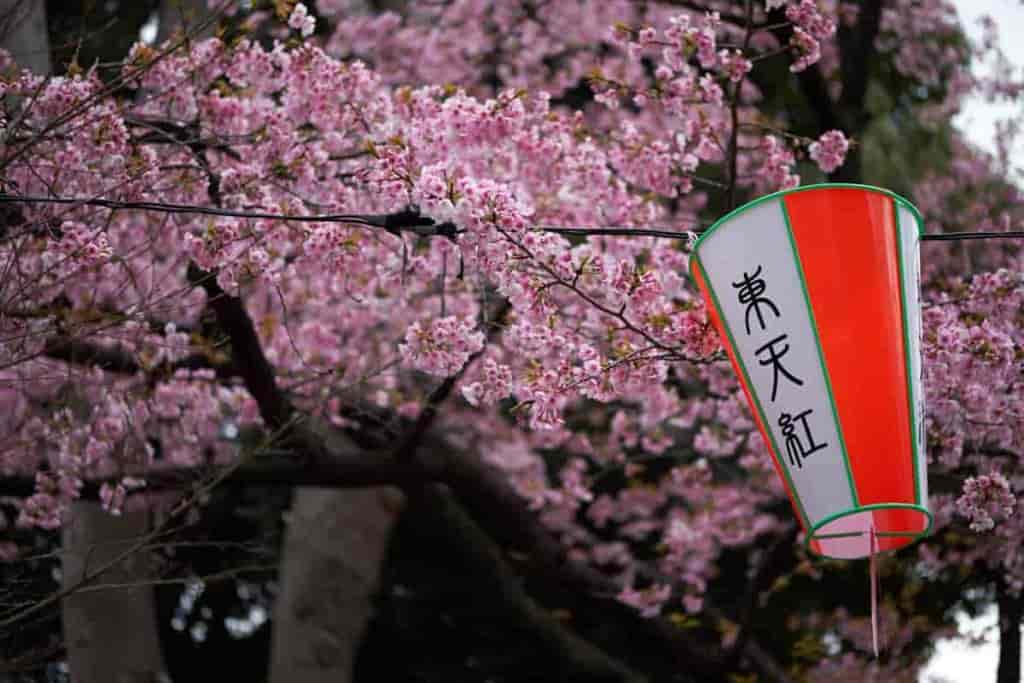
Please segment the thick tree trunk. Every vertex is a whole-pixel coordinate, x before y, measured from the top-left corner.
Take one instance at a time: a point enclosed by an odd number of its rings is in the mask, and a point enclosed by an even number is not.
[[[40,0],[0,0],[0,47],[9,51],[14,59],[21,67],[29,69],[38,74],[49,74],[51,70],[50,48],[48,38],[45,1]]]
[[[1010,593],[1004,582],[1000,580],[997,585],[997,599],[999,614],[1000,652],[997,674],[997,683],[1019,683],[1021,671],[1021,624],[1024,613],[1024,597]]]
[[[159,641],[155,603],[152,587],[144,585],[130,588],[114,585],[143,583],[151,574],[149,553],[139,552],[102,574],[97,580],[63,600],[62,613],[66,650],[71,673],[75,683],[155,683],[163,673],[164,667]],[[65,588],[75,585],[86,573],[110,562],[149,530],[149,512],[127,512],[120,516],[111,515],[94,502],[75,502],[69,522],[63,530],[63,583]]]
[[[373,610],[372,603],[392,529],[403,504],[401,495],[396,489],[380,488],[342,491],[299,487],[296,491],[284,543],[281,576],[282,589],[275,608],[270,681],[274,683],[346,683],[352,681],[356,655]]]

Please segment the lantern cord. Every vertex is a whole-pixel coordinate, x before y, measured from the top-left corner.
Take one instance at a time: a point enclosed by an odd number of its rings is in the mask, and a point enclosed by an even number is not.
[[[870,528],[870,555],[869,564],[871,603],[872,644],[875,658],[878,659],[879,652],[878,645],[878,617],[877,608],[878,576],[876,555],[877,551],[877,546],[875,530],[873,524]]]

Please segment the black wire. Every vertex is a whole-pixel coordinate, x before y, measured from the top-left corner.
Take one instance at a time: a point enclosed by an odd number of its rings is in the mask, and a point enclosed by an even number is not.
[[[0,203],[32,203],[79,204],[114,209],[129,209],[183,214],[188,213],[258,219],[283,220],[306,222],[342,222],[396,230],[409,230],[427,235],[437,234],[451,238],[460,231],[447,223],[435,225],[434,220],[420,214],[415,209],[380,215],[356,215],[338,214],[316,215],[288,215],[264,212],[254,212],[169,203],[120,201],[101,198],[74,198],[23,196],[0,193]],[[691,240],[700,233],[626,227],[601,227],[595,228],[540,226],[539,230],[557,234],[583,236],[643,236],[685,240]],[[957,241],[975,239],[1024,239],[1024,231],[1004,232],[964,232],[924,234],[919,238],[923,241]]]
[[[920,236],[921,241],[954,241],[972,239],[987,239],[1014,238],[1019,239],[1024,238],[1024,231],[1013,231],[1009,232],[962,232],[925,234]]]
[[[556,234],[584,236],[645,236],[684,240],[695,239],[699,234],[691,233],[653,229],[625,227],[592,228],[539,226],[540,230]]]
[[[264,212],[254,212],[201,206],[154,202],[113,200],[102,198],[73,198],[26,196],[0,194],[0,203],[20,203],[77,204],[112,209],[121,209],[151,211],[174,214],[186,214],[190,213],[226,217],[236,217],[258,219],[284,219],[302,222],[347,222],[375,226],[371,217],[359,215],[325,215],[321,216],[301,215],[287,215]]]

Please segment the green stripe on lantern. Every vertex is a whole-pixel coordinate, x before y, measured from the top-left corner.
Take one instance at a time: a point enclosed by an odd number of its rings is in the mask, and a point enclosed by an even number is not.
[[[918,428],[913,379],[909,316],[907,300],[906,267],[903,251],[903,229],[899,215],[899,206],[898,202],[893,202],[893,209],[896,232],[896,236],[899,270],[900,294],[900,302],[903,320],[903,337],[905,356],[908,408],[911,435],[911,447],[913,454],[913,470],[915,503],[920,504],[928,502],[922,501],[919,468],[919,451],[917,435]]]

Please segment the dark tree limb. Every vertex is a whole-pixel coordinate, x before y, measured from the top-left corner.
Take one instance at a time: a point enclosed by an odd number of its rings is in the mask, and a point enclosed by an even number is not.
[[[400,463],[388,458],[388,454],[358,449],[350,451],[329,451],[325,449],[318,453],[302,454],[291,451],[262,454],[226,473],[221,485],[296,486],[312,486],[326,488],[358,488],[387,485],[406,485],[439,479],[443,473],[429,471],[416,464]],[[102,485],[120,477],[132,477],[145,481],[145,486],[136,492],[140,494],[180,490],[201,479],[211,468],[187,467],[149,467],[127,466],[118,471],[115,476],[85,478],[79,497],[85,500],[99,500],[99,492]],[[35,478],[27,476],[9,476],[0,478],[0,498],[26,498],[36,493]]]
[[[814,64],[795,74],[799,88],[815,118],[816,128],[820,133],[841,127],[840,116],[835,103],[830,95],[828,85],[818,64]],[[780,45],[787,45],[793,34],[793,27],[786,16],[783,9],[773,9],[768,16],[768,20],[772,27],[771,31]],[[759,78],[760,73],[756,70],[750,74],[761,89],[769,88],[771,84]]]
[[[840,52],[839,62],[842,87],[838,102],[831,95],[828,83],[818,63],[796,74],[798,85],[810,110],[815,116],[818,135],[834,129],[841,130],[855,138],[862,134],[870,120],[864,106],[865,97],[875,50],[875,43],[880,27],[882,0],[864,0],[859,6],[857,22],[852,27],[841,24],[837,29]],[[829,180],[835,182],[857,182],[861,181],[860,152],[858,147],[851,146],[844,164],[829,175]],[[772,32],[781,44],[788,44],[793,32],[792,25],[788,24],[783,10],[775,9],[769,16],[769,22],[774,25]]]
[[[848,112],[859,118],[861,125],[857,127],[861,129],[868,118],[863,106],[870,74],[870,69],[875,50],[875,42],[879,32],[882,9],[882,0],[865,0],[860,3],[856,24],[851,27],[840,21],[837,31],[841,51],[840,68],[843,86],[839,100],[839,108],[844,111],[854,108]]]
[[[719,12],[721,19],[742,27],[746,25],[746,19],[745,14],[726,11],[721,9],[719,5],[712,6],[707,3],[699,2],[695,0],[658,0],[658,4],[669,6],[678,7],[701,13],[715,11]]]
[[[209,140],[202,138],[198,123],[186,124],[165,120],[129,116],[124,118],[126,124],[146,128],[149,132],[135,139],[138,143],[161,144],[177,144],[186,146],[195,153],[209,148],[222,153],[236,160],[241,160],[239,153],[228,145],[216,140]]]
[[[473,519],[477,520],[495,541],[525,556],[526,570],[574,601],[577,607],[614,613],[617,619],[630,623],[629,629],[640,637],[664,645],[666,652],[679,659],[679,666],[704,681],[725,680],[725,673],[737,667],[738,660],[714,643],[700,642],[662,618],[644,619],[634,610],[618,602],[615,597],[622,588],[613,579],[587,564],[568,557],[564,546],[544,527],[500,472],[474,458],[452,454],[440,476]],[[777,662],[763,649],[752,635],[748,635],[743,646],[742,654],[748,657],[765,679],[774,683],[793,683]],[[710,606],[709,613],[718,611]]]
[[[188,268],[189,281],[195,286],[201,286],[207,294],[207,305],[214,311],[218,324],[230,338],[232,359],[249,392],[256,401],[264,422],[272,429],[278,429],[288,422],[295,410],[277,384],[275,373],[264,353],[251,318],[238,298],[227,294],[216,281],[215,274],[204,271],[193,263]]]
[[[732,651],[738,655],[746,652],[750,634],[750,627],[761,593],[767,589],[776,578],[789,570],[794,557],[793,548],[798,536],[798,528],[792,524],[787,531],[777,537],[762,554],[761,560],[746,587],[743,599],[740,605],[738,619],[738,632]]]
[[[228,379],[241,376],[238,370],[231,362],[220,362],[206,354],[198,353],[192,354],[171,363],[164,363],[151,367],[144,367],[134,355],[119,347],[106,347],[78,338],[64,336],[53,338],[47,341],[42,353],[45,357],[75,365],[83,365],[95,367],[105,371],[120,374],[134,374],[142,372],[151,375],[164,374],[168,376],[179,370],[191,370],[208,369],[213,370],[219,379]]]
[[[418,521],[425,534],[439,534],[443,543],[460,556],[473,568],[476,579],[482,582],[495,611],[509,619],[530,636],[536,645],[561,664],[560,670],[551,672],[551,680],[570,681],[595,681],[641,683],[647,679],[576,633],[560,622],[526,592],[520,578],[507,563],[502,549],[460,504],[439,487],[424,487],[410,494],[410,503],[426,518]]]
[[[1024,614],[1024,597],[1012,594],[1004,579],[999,577],[996,585],[999,624],[1000,646],[999,660],[997,672],[997,683],[1019,683],[1021,668],[1021,625]]]
[[[837,30],[840,49],[840,68],[842,84],[838,107],[845,130],[853,137],[861,136],[870,122],[870,116],[864,104],[871,68],[874,62],[876,40],[880,27],[882,0],[865,0],[860,3],[857,23],[850,28],[841,22]],[[837,182],[861,182],[862,176],[860,147],[855,145],[848,150],[844,164],[829,175],[829,180]]]
[[[410,426],[397,451],[397,460],[406,461],[413,459],[423,437],[436,419],[439,406],[448,399],[457,384],[471,365],[480,357],[501,328],[501,324],[511,309],[511,303],[504,299],[495,312],[486,318],[493,322],[488,328],[484,347],[472,354],[455,374],[446,377],[438,387],[432,391],[414,423]]]

